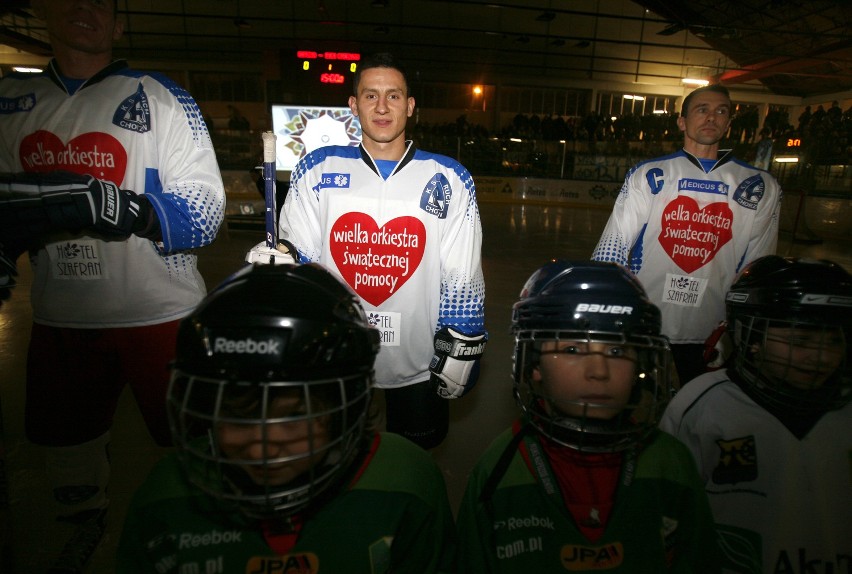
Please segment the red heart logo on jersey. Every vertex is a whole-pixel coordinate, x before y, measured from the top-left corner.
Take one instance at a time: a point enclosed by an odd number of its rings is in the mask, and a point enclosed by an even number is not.
[[[127,159],[126,152],[120,142],[112,135],[100,132],[89,132],[73,138],[66,144],[56,135],[46,130],[39,130],[25,137],[20,144],[20,159],[25,172],[39,172],[66,171],[78,174],[87,174],[99,179],[109,180],[121,186],[126,170]]]
[[[690,273],[710,262],[718,251],[732,238],[733,213],[725,202],[716,202],[699,209],[697,202],[689,197],[681,196],[667,205],[662,215],[659,241],[672,260],[686,273]]]
[[[342,215],[332,226],[330,237],[330,252],[343,278],[363,300],[375,306],[379,306],[402,287],[418,268],[424,254],[426,234],[424,225],[419,219],[409,216],[398,217],[387,222],[380,228],[371,216],[360,212],[352,212]]]

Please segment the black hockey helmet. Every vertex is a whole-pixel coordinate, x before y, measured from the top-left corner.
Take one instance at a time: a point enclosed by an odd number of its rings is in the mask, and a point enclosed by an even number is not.
[[[231,503],[246,515],[257,517],[285,516],[302,510],[339,479],[361,449],[372,387],[374,361],[379,349],[379,332],[369,325],[355,293],[318,264],[246,266],[217,286],[179,327],[176,361],[166,403],[175,445],[191,481],[214,498]],[[233,428],[260,433],[263,455],[251,457],[233,453],[222,437]],[[274,437],[297,429],[304,435],[302,452],[277,447]],[[282,482],[282,469],[288,467],[304,469],[297,477]]]
[[[514,369],[514,385],[516,400],[539,432],[564,445],[584,451],[608,451],[621,450],[637,443],[655,428],[671,394],[670,352],[667,339],[660,335],[661,321],[659,309],[650,302],[642,286],[631,272],[618,264],[593,261],[554,260],[534,272],[523,287],[519,300],[513,305],[512,328],[515,338]],[[552,402],[532,376],[540,361],[543,344],[556,341],[576,341],[624,347],[635,351],[634,387],[630,402],[618,415],[608,420],[584,416],[572,416],[553,408]]]
[[[756,398],[765,404],[803,413],[817,413],[841,407],[852,398],[852,373],[849,366],[850,338],[852,323],[852,276],[838,264],[825,260],[799,259],[770,255],[758,259],[744,268],[726,295],[727,320],[735,351],[733,367],[740,379],[747,384]],[[779,356],[773,349],[783,350],[784,354]],[[772,347],[772,342],[785,344]]]

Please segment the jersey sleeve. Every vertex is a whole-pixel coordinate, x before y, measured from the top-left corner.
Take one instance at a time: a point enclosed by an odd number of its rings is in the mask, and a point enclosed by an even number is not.
[[[323,240],[321,231],[319,194],[310,183],[311,169],[315,165],[314,154],[309,154],[298,162],[292,173],[291,182],[284,204],[281,208],[278,220],[278,231],[279,237],[292,243],[298,251],[297,262],[302,263],[319,261],[322,252]]]
[[[673,461],[680,461],[676,468],[670,468],[670,480],[675,479],[677,487],[670,488],[670,495],[677,498],[667,502],[680,509],[676,527],[678,536],[675,549],[670,554],[671,567],[669,571],[673,574],[683,574],[700,573],[713,574],[721,572],[721,552],[711,509],[693,458],[687,447],[664,433],[659,441],[671,452],[666,456]],[[662,527],[666,528],[665,520]]]
[[[453,327],[467,335],[485,334],[484,311],[485,289],[481,261],[482,232],[480,215],[476,199],[475,184],[471,175],[465,168],[456,164],[457,185],[453,188],[461,188],[452,197],[446,226],[440,242],[441,273],[440,304],[437,331],[444,327]]]
[[[209,133],[197,104],[188,92],[164,76],[154,75],[142,79],[151,85],[153,115],[158,145],[158,169],[147,168],[145,176],[145,189],[132,191],[144,192],[157,213],[162,231],[162,249],[165,253],[202,247],[213,241],[224,218],[225,200],[224,186]]]
[[[765,187],[764,200],[759,202],[752,227],[753,232],[749,240],[747,250],[743,259],[738,266],[738,272],[748,263],[766,255],[771,255],[776,253],[779,225],[780,210],[782,199],[782,191],[775,178],[764,172],[761,176],[764,181]]]
[[[177,461],[172,454],[158,462],[134,494],[127,511],[116,551],[116,574],[140,574],[157,571],[164,564],[174,560],[174,539],[169,530],[168,520],[152,519],[151,508],[161,508],[162,501],[173,495],[177,501],[180,495],[175,495],[176,491],[185,494]],[[158,544],[151,544],[152,539]]]
[[[482,454],[471,472],[457,514],[456,524],[459,540],[458,572],[499,572],[494,556],[493,542],[491,536],[494,522],[489,514],[489,503],[481,500],[487,481],[504,450],[512,438],[512,429],[506,429],[497,436]]]
[[[485,478],[481,467],[477,466],[471,474],[466,489],[459,507],[456,523],[459,539],[459,572],[489,572],[496,571],[491,558],[493,552],[488,534],[490,524],[484,518],[484,511],[483,504],[479,498]]]
[[[650,203],[647,193],[637,184],[639,172],[639,166],[635,166],[627,174],[610,216],[591,258],[592,260],[614,262],[627,266],[629,262],[631,249],[641,239],[649,215]]]

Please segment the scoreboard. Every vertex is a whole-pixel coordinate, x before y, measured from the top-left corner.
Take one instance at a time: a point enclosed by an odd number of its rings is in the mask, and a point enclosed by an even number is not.
[[[311,78],[322,84],[344,84],[348,77],[353,76],[357,70],[357,66],[362,54],[349,52],[298,50],[296,56],[303,72],[310,74]]]

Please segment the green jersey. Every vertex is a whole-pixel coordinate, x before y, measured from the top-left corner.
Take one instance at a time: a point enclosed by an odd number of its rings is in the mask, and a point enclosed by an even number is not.
[[[457,526],[461,541],[460,571],[467,574],[492,573],[591,571],[650,573],[718,572],[715,533],[709,506],[693,460],[686,447],[668,434],[657,431],[639,453],[625,452],[613,507],[600,539],[592,542],[584,536],[566,506],[549,460],[535,431],[526,434],[519,445],[512,443],[519,426],[500,435],[483,455],[473,470],[459,511]],[[499,482],[486,486],[506,447],[515,450]]]
[[[413,574],[449,572],[452,568],[456,544],[454,527],[443,476],[428,453],[400,436],[382,433],[373,442],[371,453],[351,484],[303,522],[294,545],[284,556],[273,551],[265,538],[263,525],[226,508],[186,481],[179,462],[174,454],[165,457],[153,470],[132,500],[117,552],[117,573],[273,574],[297,574],[409,572]]]

